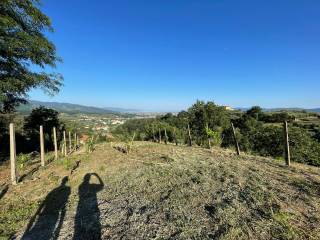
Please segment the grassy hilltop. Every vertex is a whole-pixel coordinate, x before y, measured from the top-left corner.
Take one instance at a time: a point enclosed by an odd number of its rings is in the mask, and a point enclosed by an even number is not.
[[[48,197],[53,189],[59,186],[63,177],[70,176],[66,186],[70,191],[65,208],[65,216],[57,235],[61,239],[72,239],[73,235],[79,233],[79,219],[81,216],[81,228],[86,230],[93,236],[99,236],[100,231],[102,239],[282,239],[320,239],[320,177],[319,168],[294,163],[289,169],[283,163],[276,160],[248,155],[237,156],[231,151],[218,148],[211,150],[183,146],[163,145],[147,142],[135,142],[132,152],[127,155],[115,149],[122,143],[104,144],[98,145],[95,151],[89,155],[85,153],[74,154],[66,159],[55,162],[26,176],[23,182],[14,187],[10,186],[0,197],[0,235],[5,239],[14,235],[20,238],[26,231],[27,223],[35,223],[39,226],[32,231],[34,239],[46,238],[52,234],[49,227],[55,219],[57,201],[62,198],[62,190],[54,192],[55,197]],[[88,184],[93,187],[84,188],[84,176],[89,173],[95,173]],[[43,203],[49,207],[37,217],[33,218],[38,208]],[[5,170],[0,169],[2,176],[6,176]],[[102,185],[96,176],[101,177]],[[85,208],[79,207],[81,201]]]

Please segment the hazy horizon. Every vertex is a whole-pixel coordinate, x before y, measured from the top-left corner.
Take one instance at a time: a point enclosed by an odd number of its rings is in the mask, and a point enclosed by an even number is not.
[[[183,110],[187,110],[191,105],[186,106],[185,108],[179,109],[175,109],[169,110],[171,109],[164,110],[166,109],[161,110],[145,109],[134,108],[130,108],[123,106],[111,106],[105,105],[107,106],[92,105],[84,104],[80,104],[76,102],[64,102],[51,100],[45,101],[34,99],[29,99],[29,101],[44,102],[52,103],[71,104],[84,106],[89,107],[93,107],[105,109],[119,109],[132,111],[141,112],[179,112]],[[319,107],[310,108],[300,107],[294,106],[296,107],[267,107],[259,106],[265,109],[288,109],[292,108],[311,109],[318,109]],[[256,105],[248,106],[232,106],[224,104],[219,104],[214,102],[220,106],[229,106],[235,109],[248,109]]]

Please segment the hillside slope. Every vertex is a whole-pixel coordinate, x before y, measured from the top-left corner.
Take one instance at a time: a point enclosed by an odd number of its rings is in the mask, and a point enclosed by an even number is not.
[[[79,153],[66,159],[51,163],[46,167],[35,172],[17,186],[9,188],[0,201],[0,235],[7,237],[14,235],[19,239],[46,239],[53,236],[59,239],[104,239],[275,239],[320,239],[320,177],[319,168],[295,164],[289,168],[276,160],[246,155],[237,156],[229,150],[215,149],[211,152],[205,149],[140,142],[135,142],[132,153],[126,155],[114,148],[118,143],[99,145],[92,154]],[[70,174],[70,170],[76,161],[80,161],[79,167]],[[63,177],[66,184],[61,184]]]

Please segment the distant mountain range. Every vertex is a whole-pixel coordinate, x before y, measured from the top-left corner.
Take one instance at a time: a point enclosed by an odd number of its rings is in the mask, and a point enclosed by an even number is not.
[[[51,108],[63,113],[68,113],[70,114],[75,113],[98,114],[112,114],[116,115],[118,114],[135,113],[139,113],[143,112],[138,110],[132,109],[118,108],[112,107],[98,108],[100,107],[87,106],[76,104],[65,103],[53,102],[44,102],[40,101],[30,100],[28,104],[18,107],[18,112],[27,113],[31,112],[31,110],[40,106],[44,106],[48,108]],[[307,109],[301,108],[265,108],[262,110],[269,112],[282,111],[280,110],[289,111],[302,111],[304,110],[309,112],[313,112],[320,113],[320,108]],[[250,108],[234,108],[238,110],[245,111]]]
[[[118,108],[101,108],[76,104],[65,103],[53,102],[46,102],[30,100],[28,104],[23,105],[19,106],[17,110],[18,112],[27,113],[32,111],[32,109],[42,106],[49,108],[54,109],[59,112],[72,114],[76,113],[97,114],[114,114],[116,115],[122,113],[130,113],[134,112],[134,110]]]

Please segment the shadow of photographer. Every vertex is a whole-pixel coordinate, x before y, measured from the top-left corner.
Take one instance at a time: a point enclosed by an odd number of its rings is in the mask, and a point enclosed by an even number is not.
[[[78,193],[79,195],[79,202],[77,208],[77,212],[75,218],[75,224],[74,235],[73,239],[84,239],[88,240],[93,239],[101,239],[101,233],[100,214],[97,197],[97,193],[103,189],[104,184],[100,177],[95,173],[88,173],[84,176],[83,181],[79,187]],[[90,178],[94,177],[98,180],[98,184],[94,183],[90,183]]]
[[[66,211],[66,204],[70,195],[71,191],[70,187],[65,184],[69,181],[67,176],[62,179],[60,186],[54,189],[47,195],[45,199],[41,204],[34,215],[29,222],[25,231],[21,239],[57,239],[59,235],[65,215]]]

